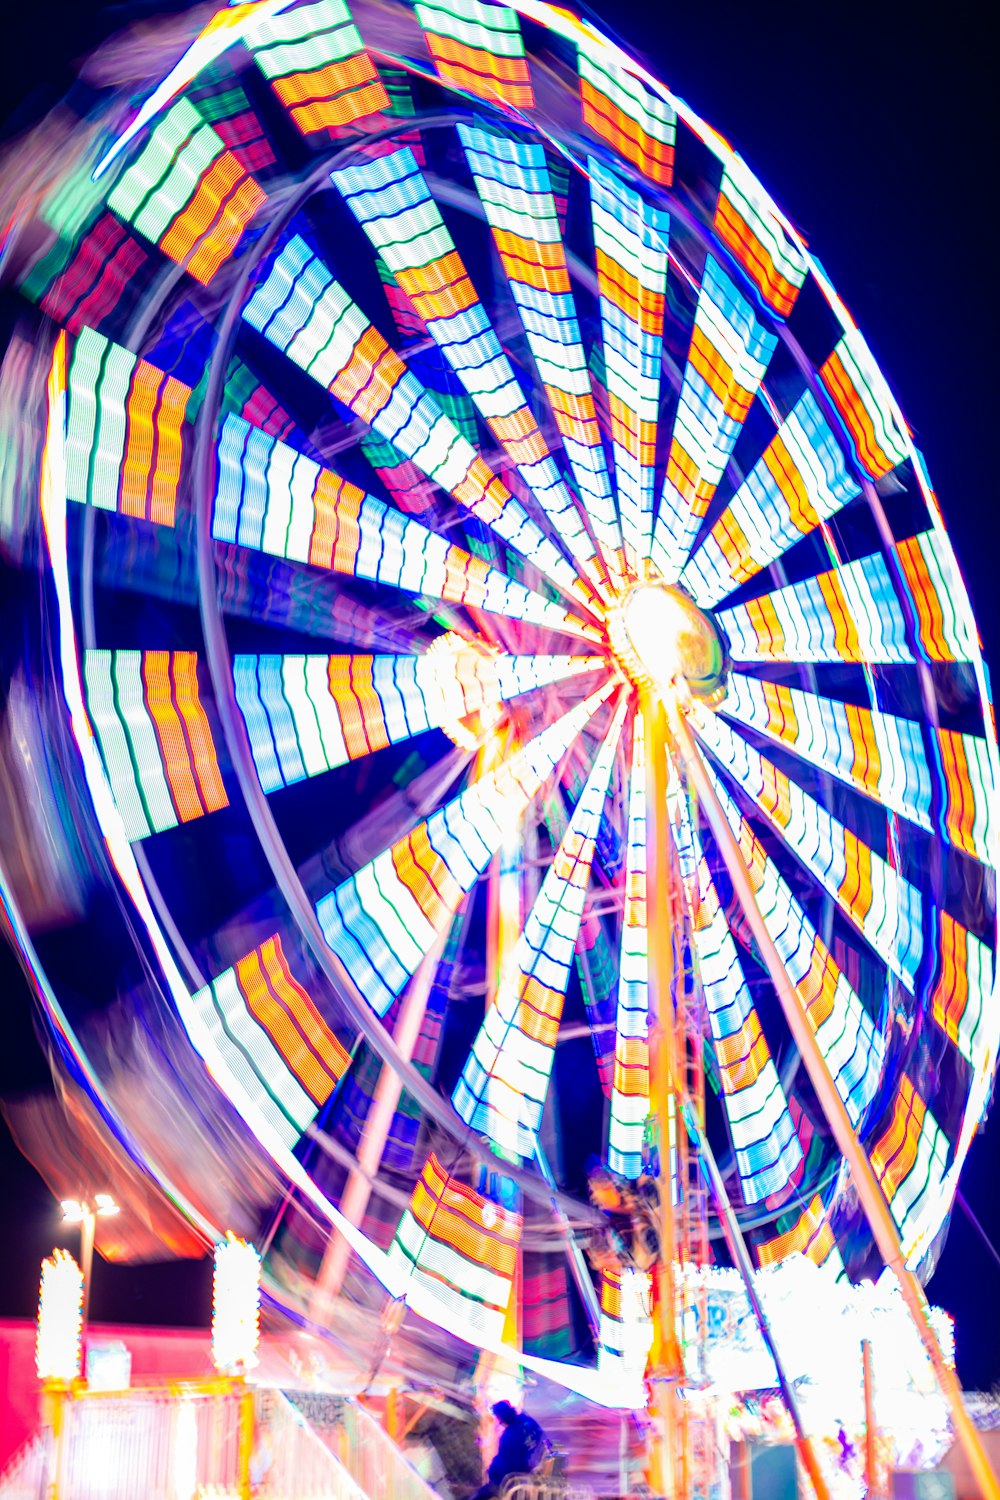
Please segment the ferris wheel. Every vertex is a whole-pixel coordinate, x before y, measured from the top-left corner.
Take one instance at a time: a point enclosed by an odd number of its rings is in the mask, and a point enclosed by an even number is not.
[[[124,94],[113,48],[71,99],[79,123],[47,177],[21,184],[2,248],[4,277],[21,297],[33,380],[22,489],[38,496],[18,535],[47,592],[42,674],[64,730],[50,741],[54,784],[92,850],[76,942],[13,922],[87,1084],[136,1154],[200,1227],[245,1201],[267,1229],[274,1296],[321,1326],[339,1295],[381,1291],[470,1346],[508,1355],[606,1404],[641,1404],[646,1357],[668,1369],[684,1293],[670,1271],[736,1234],[761,1267],[798,1253],[854,1278],[892,1264],[918,1314],[970,1142],[990,1101],[1000,1028],[995,981],[998,745],[972,608],[918,449],[862,335],[799,235],[740,157],[688,107],[592,26],[537,2],[260,0],[187,27],[160,73]],[[163,1093],[177,1104],[177,1140],[165,1139],[73,1020],[70,958],[94,940],[98,890],[113,899],[118,936],[91,979],[154,1027]],[[595,1160],[620,1202],[650,1201],[660,1257],[591,1253],[603,1216],[587,1195]],[[231,1178],[213,1200],[213,1159]]]

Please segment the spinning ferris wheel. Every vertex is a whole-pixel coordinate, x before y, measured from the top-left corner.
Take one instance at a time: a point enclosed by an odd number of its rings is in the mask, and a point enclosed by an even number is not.
[[[266,1226],[274,1297],[321,1325],[338,1297],[389,1297],[471,1347],[514,1359],[607,1404],[641,1404],[646,1360],[666,1413],[683,1372],[684,1263],[706,1264],[720,1238],[764,1267],[798,1252],[856,1278],[885,1262],[898,1273],[966,1440],[976,1443],[927,1320],[918,1275],[932,1269],[962,1165],[993,1088],[1000,1020],[996,989],[997,742],[975,623],[922,458],[860,332],[790,223],[728,143],[593,27],[537,2],[238,4],[172,44],[170,71],[123,96],[114,51],[70,98],[79,123],[49,176],[23,184],[3,245],[5,280],[21,294],[35,396],[23,436],[21,561],[38,565],[46,603],[22,665],[53,710],[51,786],[76,837],[86,899],[57,940],[9,897],[15,928],[80,1078],[131,1152],[202,1230],[240,1203]],[[158,1086],[176,1111],[177,1140],[153,1130],[111,1047],[89,1047],[73,954],[91,955],[90,987],[154,1035]],[[601,1214],[587,1199],[587,1168],[597,1158],[622,1193],[657,1177],[655,1264],[587,1258]]]

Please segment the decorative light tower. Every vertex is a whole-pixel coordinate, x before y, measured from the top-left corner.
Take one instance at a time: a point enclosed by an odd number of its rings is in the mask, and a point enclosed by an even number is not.
[[[121,1211],[109,1193],[100,1192],[93,1195],[93,1199],[70,1199],[61,1201],[64,1223],[80,1225],[81,1240],[81,1266],[83,1282],[82,1325],[86,1328],[89,1310],[96,1225],[97,1218],[113,1217]]]
[[[239,1500],[250,1500],[250,1461],[253,1448],[253,1393],[245,1384],[245,1375],[258,1364],[260,1301],[261,1257],[253,1245],[227,1231],[226,1239],[216,1245],[213,1287],[212,1348],[213,1361],[220,1375],[230,1377],[240,1391],[239,1452]]]

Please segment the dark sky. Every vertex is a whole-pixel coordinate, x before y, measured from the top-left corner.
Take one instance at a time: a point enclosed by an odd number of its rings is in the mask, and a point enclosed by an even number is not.
[[[953,3],[944,8],[887,0],[793,7],[658,0],[618,5],[602,0],[593,14],[734,144],[803,233],[856,318],[892,385],[927,460],[974,602],[989,663],[1000,670],[1000,612],[996,607],[998,536],[995,466],[989,445],[997,429],[992,355],[998,343],[994,201],[996,57],[989,6]],[[126,14],[73,0],[43,1],[5,17],[5,86],[0,111],[8,115],[28,96],[31,112],[58,98],[70,82],[72,58],[84,54]],[[930,1295],[957,1316],[960,1373],[969,1386],[988,1386],[1000,1378],[1000,1269],[958,1208]],[[18,1204],[19,1231],[0,1236],[0,1314],[32,1315],[39,1257],[51,1249],[54,1204],[5,1139],[0,1144],[1,1202]],[[179,1267],[150,1273],[98,1266],[93,1311],[115,1317],[197,1320],[205,1316],[206,1273]],[[30,1083],[37,1056],[24,992],[4,954],[0,975],[8,1042],[0,1052],[0,1090]],[[961,1190],[994,1243],[1000,1243],[1000,1108],[992,1125],[973,1147]]]

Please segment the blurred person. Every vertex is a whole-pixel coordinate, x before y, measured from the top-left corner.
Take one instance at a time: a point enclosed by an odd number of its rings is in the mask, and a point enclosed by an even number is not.
[[[492,1412],[503,1428],[497,1452],[487,1470],[487,1482],[472,1496],[470,1500],[491,1500],[499,1495],[502,1484],[511,1475],[531,1474],[551,1453],[548,1440],[538,1423],[525,1412],[518,1412],[506,1399],[493,1404]]]

